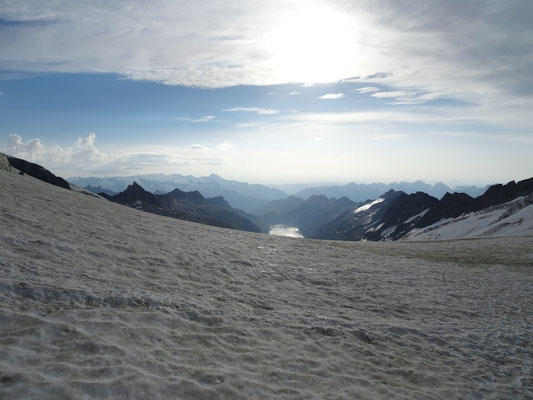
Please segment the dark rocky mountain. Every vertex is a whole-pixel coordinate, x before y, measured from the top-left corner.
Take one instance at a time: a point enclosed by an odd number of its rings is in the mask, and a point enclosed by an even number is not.
[[[7,155],[7,158],[11,166],[17,169],[22,172],[42,181],[49,183],[56,186],[70,190],[70,186],[68,182],[64,179],[55,175],[51,172],[43,167],[37,164],[21,159]]]
[[[390,190],[377,199],[372,201],[367,201],[362,205],[344,213],[326,224],[311,237],[319,239],[340,240],[379,240],[388,235],[388,231],[385,227],[387,213],[393,206],[396,200],[406,193]]]
[[[253,214],[258,216],[268,221],[280,220],[280,216],[286,215],[304,203],[304,200],[298,197],[291,196],[284,199],[274,200],[252,211]],[[281,222],[272,222],[276,224]]]
[[[449,218],[455,218],[466,213],[478,211],[494,206],[506,203],[520,196],[526,196],[533,193],[533,177],[519,182],[512,181],[506,184],[496,184],[491,186],[479,197],[473,198],[463,193],[446,193],[438,204],[429,211],[417,224],[416,228],[422,228],[430,225],[442,219]]]
[[[88,185],[83,188],[84,189],[85,189],[96,194],[100,193],[104,193],[110,196],[117,194],[117,192],[107,189],[105,189],[99,186],[94,186]]]
[[[153,194],[147,191],[135,182],[130,185],[122,192],[112,196],[102,193],[100,195],[111,201],[141,210],[170,217],[216,226],[253,232],[261,232],[262,230],[239,212],[233,209],[222,197],[210,198],[206,199],[198,191],[186,192],[177,189],[165,194]]]
[[[177,174],[168,175],[162,174],[151,174],[125,177],[106,177],[102,178],[96,177],[83,178],[77,177],[69,178],[69,181],[81,187],[97,187],[117,193],[125,190],[128,185],[135,181],[147,190],[155,194],[162,194],[170,192],[176,188],[186,192],[198,191],[206,198],[221,196],[233,207],[249,212],[273,200],[286,198],[288,194],[280,190],[262,185],[230,180],[226,180],[215,174],[204,177],[196,177]]]
[[[299,198],[292,196],[282,200],[276,200],[266,205],[255,211],[255,214],[268,225],[275,225],[279,224],[298,227],[304,237],[313,237],[322,226],[333,219],[349,210],[355,208],[358,204],[345,197],[338,199],[333,198],[329,199],[325,196],[312,196],[305,201]]]
[[[517,182],[512,181],[505,185],[498,184],[492,186],[481,196],[474,198],[464,193],[446,193],[441,200],[422,192],[407,194],[403,192],[389,191],[376,200],[367,202],[362,206],[352,211],[347,212],[326,224],[314,237],[321,239],[350,240],[398,240],[414,229],[427,227],[443,219],[454,218],[471,212],[478,211],[509,202],[520,196],[526,196],[533,193],[533,178]]]
[[[512,181],[508,182],[506,185],[500,184],[496,184],[489,187],[484,194],[475,199],[475,211],[483,209],[492,206],[505,203],[514,199],[520,196],[526,196],[533,192],[533,177],[518,182]]]
[[[446,192],[454,192],[451,188],[440,182],[434,185],[427,184],[421,181],[413,182],[399,182],[386,184],[384,183],[377,183],[365,184],[351,183],[344,185],[333,185],[308,188],[298,192],[294,195],[305,199],[313,195],[322,195],[339,198],[344,196],[356,202],[364,201],[367,199],[376,199],[382,194],[390,190],[398,191],[402,191],[408,194],[419,192],[423,192],[440,199]],[[474,186],[465,186],[455,190],[467,193],[473,196],[481,195],[486,188],[481,188]]]

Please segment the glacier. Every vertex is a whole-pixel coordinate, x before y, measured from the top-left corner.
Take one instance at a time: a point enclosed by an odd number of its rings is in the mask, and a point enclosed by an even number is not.
[[[278,237],[213,227],[142,212],[80,192],[70,191],[12,172],[0,171],[0,398],[13,399],[369,399],[532,398],[533,322],[533,236],[524,236],[441,241],[385,242],[342,242]]]

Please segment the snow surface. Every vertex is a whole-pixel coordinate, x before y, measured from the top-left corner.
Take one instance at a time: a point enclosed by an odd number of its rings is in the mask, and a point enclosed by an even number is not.
[[[412,240],[433,240],[437,239],[442,240],[480,237],[503,236],[533,235],[533,195],[526,197],[520,197],[510,202],[496,206],[477,212],[466,214],[457,218],[442,219],[434,224],[424,228],[413,230],[401,239]]]
[[[393,226],[386,229],[381,232],[381,236],[382,238],[386,238],[393,234],[394,232],[397,228],[397,226]]]
[[[429,208],[427,208],[420,213],[411,217],[405,221],[405,224],[407,224],[419,219],[423,217],[429,210]]]
[[[354,209],[354,214],[356,214],[367,210],[371,208],[371,207],[384,201],[384,199],[383,198],[379,198],[367,204],[360,207],[355,210]]]
[[[222,229],[145,213],[84,194],[69,191],[23,176],[0,170],[0,399],[460,399],[533,399],[533,273],[533,237],[524,237],[428,242],[353,243],[286,238]]]

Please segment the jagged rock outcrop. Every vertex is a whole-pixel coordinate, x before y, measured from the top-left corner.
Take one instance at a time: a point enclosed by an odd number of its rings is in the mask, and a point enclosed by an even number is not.
[[[10,164],[10,165],[24,173],[42,181],[46,182],[59,187],[65,188],[70,190],[70,186],[68,182],[64,179],[55,175],[48,170],[41,166],[37,164],[29,162],[25,160],[10,156],[6,156]]]
[[[157,214],[190,221],[216,226],[253,232],[261,232],[262,230],[253,223],[231,207],[222,197],[218,197],[210,199],[206,199],[197,191],[185,192],[177,189],[165,194],[153,194],[147,191],[134,181],[127,189],[116,195],[110,196],[100,192],[101,196],[111,201],[141,210]]]

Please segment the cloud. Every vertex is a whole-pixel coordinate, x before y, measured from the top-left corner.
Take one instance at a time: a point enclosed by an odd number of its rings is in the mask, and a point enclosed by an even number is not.
[[[382,92],[376,92],[371,94],[371,96],[376,98],[391,99],[395,99],[393,103],[389,103],[394,105],[421,104],[434,100],[438,99],[442,97],[442,95],[435,93],[425,93],[425,94],[413,92],[405,91],[386,91]]]
[[[268,109],[256,107],[236,107],[234,108],[224,109],[220,111],[227,112],[252,112],[256,113],[260,115],[274,115],[279,113],[279,111],[274,109]]]
[[[350,124],[389,123],[403,124],[407,123],[414,124],[424,124],[430,122],[436,123],[443,121],[451,121],[451,117],[436,115],[432,113],[411,112],[389,111],[363,111],[361,112],[331,112],[309,113],[300,113],[288,115],[282,118],[282,121],[290,122],[299,124],[316,125],[334,125],[336,126]]]
[[[7,145],[4,149],[6,153],[25,159],[32,161],[52,162],[56,161],[61,162],[71,162],[90,163],[96,161],[102,161],[106,159],[106,155],[100,152],[95,146],[96,135],[91,133],[85,138],[78,138],[72,146],[66,147],[54,146],[50,148],[44,145],[38,137],[25,142],[18,134],[12,134],[8,135]]]
[[[217,149],[225,150],[229,150],[234,148],[234,146],[230,140],[227,140],[221,143],[217,146]]]
[[[67,177],[78,175],[82,176],[95,175],[120,175],[126,173],[137,173],[158,172],[171,173],[177,170],[184,171],[184,167],[196,171],[204,169],[207,174],[213,166],[220,166],[226,163],[225,152],[229,151],[235,147],[230,141],[226,141],[215,147],[211,147],[195,144],[187,147],[157,146],[121,147],[102,151],[96,147],[96,135],[92,132],[86,137],[81,137],[75,140],[72,146],[47,146],[38,137],[25,141],[17,134],[9,134],[6,146],[0,146],[0,151],[13,156],[37,163],[57,174]]]
[[[344,98],[344,94],[342,93],[329,93],[318,97],[318,99],[322,99],[331,100]]]
[[[267,96],[274,96],[275,94],[275,92],[269,92],[268,91]]]
[[[361,88],[355,89],[357,92],[362,93],[370,93],[379,91],[380,89],[376,87],[363,87]]]
[[[302,93],[298,91],[293,91],[289,93],[289,97],[290,96],[300,95]]]
[[[192,144],[194,145],[190,145],[186,148],[190,149],[195,150],[203,150],[207,149],[207,147],[202,145],[196,144]]]
[[[389,98],[404,97],[408,95],[409,95],[409,93],[404,91],[390,91],[386,92],[378,92],[374,93],[370,96],[380,98]]]
[[[181,117],[177,118],[177,120],[185,122],[198,123],[204,123],[209,122],[217,118],[211,115],[207,115],[199,118]]]
[[[237,85],[271,85],[292,82],[328,83],[358,77],[357,82],[375,82],[400,90],[409,90],[494,106],[505,103],[521,104],[525,112],[531,107],[533,94],[533,58],[527,50],[533,48],[533,28],[531,24],[531,4],[529,0],[499,1],[472,0],[468,2],[415,0],[405,3],[392,0],[369,1],[319,0],[283,0],[234,1],[231,8],[222,0],[198,3],[155,0],[149,3],[141,1],[74,2],[67,0],[48,2],[2,2],[0,17],[3,21],[2,32],[0,70],[21,74],[45,72],[85,73],[116,73],[131,79],[156,81],[168,84],[213,88]]]

